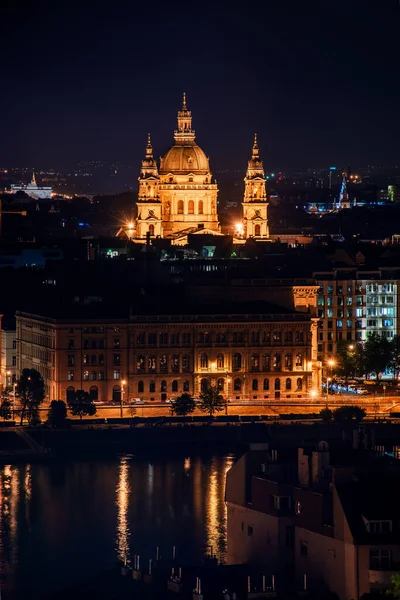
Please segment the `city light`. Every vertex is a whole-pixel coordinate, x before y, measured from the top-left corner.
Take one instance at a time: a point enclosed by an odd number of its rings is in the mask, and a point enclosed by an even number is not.
[[[313,398],[317,397],[318,393],[318,391],[314,389],[310,391],[310,394],[312,398]]]
[[[243,235],[244,231],[243,223],[239,222],[235,224],[236,233],[239,235]]]
[[[332,359],[331,358],[328,362],[328,364],[331,368],[332,367],[336,365],[336,361]]]

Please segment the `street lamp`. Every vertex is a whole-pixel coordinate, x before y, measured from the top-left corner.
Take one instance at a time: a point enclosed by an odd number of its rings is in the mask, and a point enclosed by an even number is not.
[[[126,380],[122,380],[122,384],[120,400],[120,416],[122,419],[123,415],[123,398],[125,390],[124,388],[126,384]]]
[[[7,387],[10,387],[11,385],[11,371],[9,370],[6,371],[7,379]]]

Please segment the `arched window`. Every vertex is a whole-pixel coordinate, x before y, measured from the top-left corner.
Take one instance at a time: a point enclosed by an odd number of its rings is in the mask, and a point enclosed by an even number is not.
[[[297,378],[297,390],[300,391],[302,390],[302,385],[303,383],[302,378]]]
[[[194,214],[194,202],[193,200],[189,200],[188,205],[188,214]]]
[[[241,391],[242,386],[242,382],[240,378],[236,378],[234,381],[234,391]]]
[[[150,224],[149,227],[149,231],[148,229],[150,236],[154,236],[154,230],[155,232],[154,225],[155,224]]]
[[[140,380],[139,382],[138,380],[138,393],[143,393],[144,391],[144,382]]]
[[[289,378],[287,378],[285,384],[285,388],[287,391],[291,390],[291,379]]]
[[[191,183],[193,182],[193,176],[189,176],[188,180],[190,184]],[[186,129],[186,126],[185,127]],[[190,214],[190,211],[189,212]]]
[[[200,200],[198,204],[198,214],[201,215],[203,214],[204,210],[204,204],[202,200]]]
[[[149,391],[150,393],[154,393],[156,390],[156,385],[154,380],[153,380],[149,382]]]
[[[217,368],[224,368],[224,355],[220,353],[220,354],[217,355]]]
[[[112,397],[113,402],[120,402],[121,400],[121,387],[117,385],[116,384],[113,388]]]
[[[280,389],[280,379],[278,378],[276,378],[274,384],[274,389],[277,391],[281,390]]]
[[[171,175],[169,178],[169,183],[173,183],[173,178]]]
[[[224,389],[224,380],[223,378],[219,378],[217,381],[217,386],[219,391],[223,391]]]
[[[200,383],[201,391],[202,392],[206,392],[209,388],[209,383],[208,379],[203,378]]]
[[[261,227],[258,223],[256,226],[255,224],[255,236],[259,236],[258,237],[261,235]]]
[[[69,386],[66,391],[66,402],[73,402],[75,398],[75,389],[73,386]]]
[[[253,379],[252,382],[252,389],[253,391],[257,391],[258,389],[258,379]]]
[[[265,378],[263,382],[263,389],[264,391],[268,391],[269,389],[269,379]]]
[[[92,365],[96,365],[97,361],[97,359],[96,355],[92,355],[91,358],[91,363]]]
[[[173,392],[178,392],[178,380],[173,380],[171,386],[172,393]]]
[[[98,390],[97,386],[91,386],[90,389],[90,397],[91,401],[97,401],[98,399]]]
[[[183,214],[184,212],[184,205],[183,200],[179,200],[177,204],[177,214]]]
[[[162,380],[160,386],[160,391],[163,393],[167,392],[167,384],[166,380]]]
[[[242,357],[240,353],[235,353],[233,356],[233,370],[236,371],[240,370],[242,366]]]
[[[183,383],[183,392],[189,392],[190,388],[190,382],[188,380],[184,380]]]
[[[207,354],[203,353],[201,356],[200,360],[200,364],[201,368],[208,368],[208,358]]]

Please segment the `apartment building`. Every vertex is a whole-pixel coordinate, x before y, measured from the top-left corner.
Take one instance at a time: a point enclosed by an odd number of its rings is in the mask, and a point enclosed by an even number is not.
[[[277,450],[257,450],[244,455],[227,474],[227,552],[228,564],[247,564],[260,566],[269,581],[273,576],[278,593],[292,593],[306,590],[316,594],[335,593],[340,600],[349,600],[362,597],[366,593],[383,593],[390,587],[393,574],[400,573],[400,530],[398,522],[400,497],[399,468],[386,470],[384,460],[374,463],[367,459],[364,468],[352,467],[349,451],[344,466],[332,467],[328,443],[320,442],[313,451],[298,448],[297,475],[293,459],[281,459]]]
[[[356,343],[365,341],[369,333],[377,333],[391,339],[398,334],[398,315],[400,298],[398,292],[399,280],[391,277],[391,273],[383,270],[371,271],[352,271],[339,269],[333,272],[318,272],[313,274],[319,286],[317,301],[317,315],[320,320],[318,326],[318,358],[325,363],[331,357],[335,355],[338,342],[344,341]]]
[[[218,385],[224,398],[238,400],[259,400],[304,398],[313,390],[319,394],[321,387],[321,370],[317,358],[317,319],[306,313],[257,302],[245,304],[204,305],[189,308],[176,305],[172,312],[160,314],[160,305],[153,312],[149,303],[123,319],[115,319],[84,306],[79,312],[73,306],[75,316],[68,317],[68,308],[58,314],[41,314],[17,313],[17,365],[19,373],[23,368],[36,368],[44,377],[48,401],[59,399],[65,400],[79,388],[88,391],[93,399],[104,401],[117,401],[140,397],[150,401],[163,401],[186,391],[196,397],[211,384]]]
[[[11,388],[13,384],[16,380],[17,366],[16,332],[15,327],[9,328],[4,325],[0,333],[1,342],[0,373],[0,380],[2,383],[3,388]]]

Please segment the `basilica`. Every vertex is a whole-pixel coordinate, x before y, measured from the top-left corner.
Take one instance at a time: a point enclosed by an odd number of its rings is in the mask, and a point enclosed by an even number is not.
[[[209,159],[203,150],[196,144],[191,112],[187,107],[186,97],[184,93],[182,107],[178,112],[177,127],[174,133],[174,143],[158,163],[154,156],[149,133],[144,159],[140,170],[136,220],[131,226],[131,231],[126,233],[135,241],[144,242],[150,238],[159,237],[170,239],[174,244],[183,244],[187,242],[188,233],[222,235],[217,210],[217,201],[218,187],[210,169]],[[242,242],[251,237],[260,240],[268,240],[269,236],[267,209],[266,185],[263,164],[259,156],[257,138],[255,134],[252,152],[245,177],[242,222],[236,223],[237,242]]]

